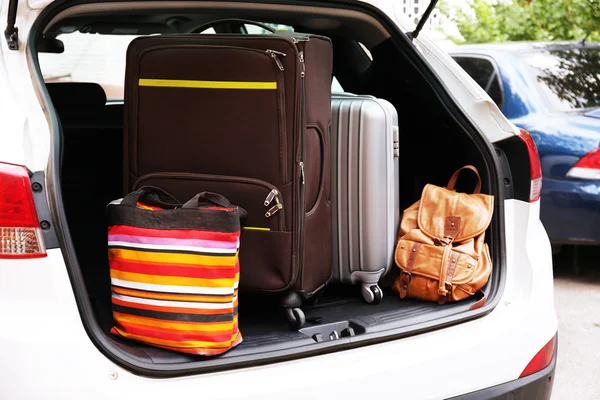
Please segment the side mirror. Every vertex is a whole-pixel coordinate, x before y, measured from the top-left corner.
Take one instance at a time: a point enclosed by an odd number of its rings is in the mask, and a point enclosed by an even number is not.
[[[43,53],[52,53],[59,54],[64,52],[64,43],[60,40],[55,38],[51,38],[43,37],[38,42],[38,52]]]

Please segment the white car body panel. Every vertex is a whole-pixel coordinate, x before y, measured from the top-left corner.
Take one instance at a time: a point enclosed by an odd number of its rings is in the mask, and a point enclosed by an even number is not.
[[[419,35],[415,40],[417,47],[437,74],[450,93],[471,119],[484,133],[491,143],[505,139],[519,133],[518,128],[503,115],[497,106],[489,96],[452,58],[425,35]]]
[[[19,51],[10,51],[2,33],[0,43],[0,152],[0,161],[24,165],[32,171],[43,170],[47,167],[50,145],[50,128],[34,89],[26,56],[26,44],[31,26],[41,10],[34,10],[29,8],[24,1],[19,1],[17,24],[19,31]],[[1,5],[0,22],[3,34],[7,18],[8,0],[0,0]]]
[[[180,378],[150,379],[135,375],[114,364],[94,346],[83,327],[61,250],[49,249],[47,258],[27,260],[0,260],[0,308],[4,329],[0,329],[0,373],[4,384],[0,386],[0,399],[72,398],[101,399],[114,398],[175,399],[193,396],[214,399],[252,398],[267,399],[343,398],[350,399],[380,398],[393,393],[402,398],[419,399],[439,399],[470,392],[516,379],[530,360],[557,331],[557,320],[554,306],[550,243],[539,219],[539,201],[531,204],[516,200],[506,200],[505,207],[507,252],[506,283],[499,305],[487,316],[462,324],[398,340],[325,355],[257,367]],[[30,26],[49,0],[28,0],[20,3],[17,21],[20,40],[20,51],[10,51],[1,36],[0,71],[0,161],[25,165],[32,171],[45,170],[50,148],[50,127],[33,87],[26,56],[26,44]],[[419,37],[418,45],[427,60],[472,121],[494,142],[514,135],[517,129],[505,119],[482,89],[450,58],[425,37]],[[0,21],[5,21],[9,0],[1,0]]]
[[[196,394],[212,399],[280,399],[333,398],[364,399],[396,393],[403,398],[418,399],[439,399],[473,391],[516,379],[541,346],[550,340],[558,328],[554,308],[550,245],[539,219],[539,202],[532,204],[507,199],[505,215],[510,249],[507,253],[507,283],[500,303],[488,316],[451,327],[381,344],[264,366],[181,378],[151,379],[137,376],[115,365],[101,354],[91,342],[83,328],[60,249],[49,250],[47,259],[8,261],[0,262],[0,312],[12,328],[0,330],[0,351],[3,355],[0,370],[4,382],[13,382],[0,388],[0,397],[6,399],[35,399],[51,397],[65,399],[143,398],[147,399],[184,398]],[[511,221],[524,221],[516,226]],[[21,287],[13,282],[26,282]]]

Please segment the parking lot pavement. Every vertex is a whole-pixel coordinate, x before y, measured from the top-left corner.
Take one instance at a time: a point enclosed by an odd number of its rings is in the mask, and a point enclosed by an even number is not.
[[[559,323],[558,346],[558,362],[553,391],[552,400],[574,399],[579,400],[600,399],[600,248],[579,248],[578,255],[580,269],[578,273],[574,267],[573,254],[573,248],[566,248],[554,259],[555,291],[555,300]]]

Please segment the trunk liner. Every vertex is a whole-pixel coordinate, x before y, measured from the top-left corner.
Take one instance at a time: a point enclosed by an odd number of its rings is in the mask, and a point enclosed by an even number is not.
[[[124,350],[134,357],[144,361],[156,364],[170,364],[192,362],[220,358],[232,358],[250,354],[255,355],[272,351],[310,345],[316,343],[310,335],[316,330],[323,330],[326,342],[331,330],[341,327],[351,326],[357,334],[399,329],[433,320],[440,321],[444,318],[466,311],[478,298],[471,298],[459,303],[441,305],[411,300],[402,300],[391,290],[384,290],[384,297],[379,305],[371,305],[364,302],[360,293],[360,287],[331,287],[315,304],[303,308],[307,318],[307,322],[303,329],[307,334],[291,329],[288,325],[282,309],[278,305],[278,297],[270,297],[240,296],[240,327],[243,337],[243,342],[235,348],[224,354],[216,357],[205,357],[182,354],[149,346],[109,335]],[[110,304],[103,303],[98,309],[106,331],[110,328]],[[318,322],[309,322],[316,318]],[[340,328],[337,332],[342,336]]]

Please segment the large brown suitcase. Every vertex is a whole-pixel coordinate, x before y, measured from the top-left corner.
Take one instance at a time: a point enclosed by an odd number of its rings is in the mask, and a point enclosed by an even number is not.
[[[332,273],[332,242],[330,196],[330,92],[332,73],[332,48],[330,40],[325,37],[288,32],[280,35],[183,35],[143,37],[135,39],[128,47],[125,92],[125,191],[132,191],[144,185],[157,186],[182,199],[188,198],[201,191],[218,192],[248,211],[248,217],[241,238],[240,260],[241,266],[240,290],[285,293],[282,302],[292,326],[301,326],[305,320],[300,305],[326,284]]]

